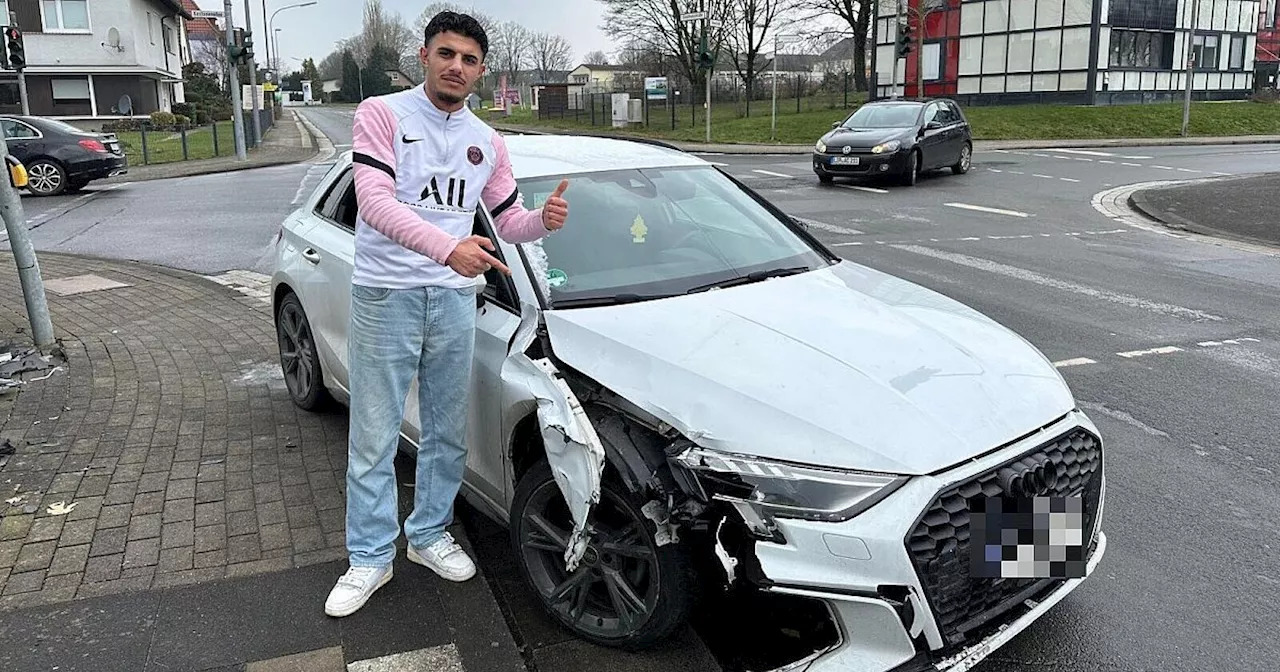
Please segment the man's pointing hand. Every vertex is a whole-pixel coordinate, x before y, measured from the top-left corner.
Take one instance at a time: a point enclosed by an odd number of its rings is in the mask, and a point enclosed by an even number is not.
[[[447,260],[447,265],[460,274],[469,278],[473,278],[488,271],[490,267],[495,268],[510,276],[511,270],[496,258],[484,250],[495,250],[492,240],[482,236],[472,235],[459,243]]]

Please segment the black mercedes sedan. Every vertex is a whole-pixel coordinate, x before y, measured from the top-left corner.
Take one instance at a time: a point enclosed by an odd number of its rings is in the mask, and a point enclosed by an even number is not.
[[[9,154],[21,161],[28,174],[27,189],[36,196],[51,196],[81,189],[91,181],[127,173],[127,159],[115,134],[89,132],[55,119],[20,115],[0,115],[0,126],[3,130]]]
[[[822,183],[829,184],[837,177],[895,177],[908,186],[915,185],[920,173],[948,167],[956,174],[968,173],[972,156],[971,129],[966,116],[955,102],[945,99],[907,100],[895,99],[867,102],[843,121],[833,124],[833,129],[818,140],[813,152],[813,169]]]

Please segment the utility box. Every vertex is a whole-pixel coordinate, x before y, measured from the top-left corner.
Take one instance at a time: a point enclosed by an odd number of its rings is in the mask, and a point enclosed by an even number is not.
[[[643,123],[644,119],[644,101],[640,99],[629,99],[628,118],[629,122],[634,123]]]

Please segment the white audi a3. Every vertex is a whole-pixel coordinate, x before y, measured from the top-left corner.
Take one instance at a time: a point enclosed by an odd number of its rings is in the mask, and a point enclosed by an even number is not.
[[[1049,359],[1016,334],[955,300],[835,255],[792,218],[709,161],[656,143],[577,136],[515,135],[505,139],[525,203],[535,208],[567,177],[570,214],[565,229],[534,244],[512,244],[497,238],[488,212],[477,212],[474,231],[493,240],[512,277],[492,271],[477,290],[476,343],[464,498],[511,530],[512,550],[525,579],[554,619],[586,641],[629,649],[651,648],[685,624],[699,596],[733,587],[788,602],[788,608],[758,614],[763,620],[803,612],[824,625],[802,631],[804,646],[778,669],[872,672],[969,669],[1033,623],[1090,576],[1106,549],[1101,519],[1105,492],[1102,439]],[[340,156],[308,201],[286,219],[274,244],[273,302],[283,371],[294,402],[307,410],[347,401],[347,336],[356,206],[350,152]],[[406,449],[418,439],[416,394],[411,390],[402,430]]]

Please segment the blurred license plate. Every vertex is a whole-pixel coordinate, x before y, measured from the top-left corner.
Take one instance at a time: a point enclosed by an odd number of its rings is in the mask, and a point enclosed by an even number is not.
[[[833,165],[859,165],[860,161],[860,157],[854,156],[842,156],[838,157],[833,157],[832,162]]]

